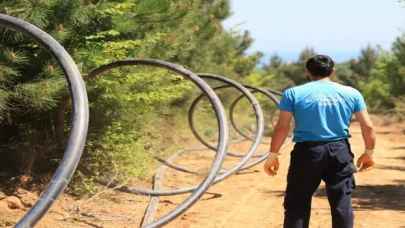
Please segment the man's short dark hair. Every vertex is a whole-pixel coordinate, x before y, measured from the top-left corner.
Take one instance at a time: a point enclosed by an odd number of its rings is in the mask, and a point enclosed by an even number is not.
[[[307,62],[306,63],[306,67],[310,73],[314,76],[326,77],[331,75],[332,72],[334,67],[334,62],[329,56],[325,55],[316,55],[310,58],[309,58]]]

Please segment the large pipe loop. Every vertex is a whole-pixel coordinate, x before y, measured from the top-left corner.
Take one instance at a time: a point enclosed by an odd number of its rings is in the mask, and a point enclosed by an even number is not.
[[[0,14],[0,25],[15,30],[24,34],[38,42],[42,47],[49,51],[51,55],[55,58],[60,65],[66,78],[72,100],[72,127],[71,132],[63,158],[55,174],[50,183],[36,203],[14,227],[32,227],[37,223],[50,208],[64,190],[72,177],[79,162],[82,154],[87,134],[88,126],[88,100],[85,86],[80,73],[75,63],[65,49],[54,39],[49,35],[37,27],[20,19],[2,14]]]
[[[192,193],[181,204],[154,222],[151,216],[144,216],[149,218],[143,227],[149,228],[161,227],[173,220],[187,210],[199,200],[211,185],[218,183],[229,177],[236,172],[255,166],[267,158],[267,152],[260,154],[255,154],[260,144],[267,144],[262,139],[265,126],[262,109],[253,93],[262,93],[278,106],[280,100],[274,95],[281,96],[280,92],[272,90],[266,90],[249,85],[243,85],[223,76],[203,73],[195,74],[188,70],[175,64],[155,59],[126,59],[97,67],[89,72],[88,77],[90,79],[106,71],[120,67],[137,66],[149,66],[163,68],[178,73],[194,83],[203,92],[193,102],[188,113],[188,123],[193,134],[207,149],[214,150],[216,153],[211,166],[203,181],[198,185],[179,189],[167,190],[154,189],[148,190],[125,186],[120,186],[106,179],[98,179],[97,182],[120,191],[151,196],[153,197],[153,205],[156,201],[157,197],[187,193]],[[86,138],[88,126],[88,102],[86,90],[80,73],[72,59],[62,46],[56,42],[53,38],[40,29],[28,23],[16,18],[0,14],[0,25],[20,32],[32,38],[51,53],[60,65],[67,80],[72,101],[72,128],[63,159],[49,185],[36,203],[14,227],[32,227],[38,222],[57,199],[66,187],[79,163],[83,150]],[[218,142],[214,144],[209,143],[202,138],[196,129],[194,123],[194,113],[197,106],[203,98],[207,98],[214,110],[218,126]],[[230,107],[230,122],[233,127],[243,138],[242,140],[251,140],[252,144],[246,153],[242,154],[227,151],[229,143],[229,129],[228,122],[223,105],[215,92],[227,88],[234,88],[242,94],[234,100]],[[255,132],[253,136],[244,133],[236,123],[235,108],[242,98],[247,98],[251,105],[256,119]],[[188,169],[174,163],[174,158],[187,151],[201,150],[203,148],[186,149],[176,153],[168,160],[157,158],[162,164],[182,172],[201,174],[197,171]],[[236,164],[228,169],[221,169],[227,155],[240,158]],[[226,84],[211,88],[204,79],[209,80],[215,80]],[[89,176],[95,176],[92,172],[84,167],[79,166],[80,171]],[[154,180],[162,180],[160,170]],[[282,148],[291,142],[291,138],[283,144]],[[253,161],[248,162],[253,157]],[[273,110],[272,119],[275,111]]]
[[[193,192],[185,201],[164,216],[144,227],[160,227],[170,222],[189,208],[203,196],[203,195],[216,179],[217,175],[221,168],[225,158],[228,144],[229,135],[228,124],[224,109],[221,102],[216,94],[208,84],[197,75],[186,69],[172,63],[154,59],[126,59],[101,66],[90,71],[89,76],[95,76],[103,72],[120,67],[140,65],[147,66],[152,66],[166,69],[178,73],[191,81],[201,89],[210,102],[214,109],[217,118],[219,134],[217,152],[211,167],[205,178],[199,185],[188,188],[164,191],[160,190],[146,190],[123,186],[116,189],[122,191],[140,194],[152,196],[172,195],[190,192]],[[98,182],[111,187],[116,187],[116,185],[111,183],[111,181],[103,179],[98,180]],[[89,172],[88,170],[83,172]]]

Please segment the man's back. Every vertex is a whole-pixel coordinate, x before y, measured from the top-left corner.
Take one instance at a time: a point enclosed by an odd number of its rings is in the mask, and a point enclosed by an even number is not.
[[[281,102],[279,108],[284,111],[293,112],[296,126],[294,130],[294,142],[311,141],[332,141],[351,137],[348,130],[353,113],[366,109],[364,101],[359,91],[351,87],[345,86],[329,81],[319,81],[309,82],[303,85],[292,88],[285,91]]]
[[[279,107],[280,111],[279,119],[274,129],[269,154],[263,170],[269,175],[274,177],[279,169],[278,154],[287,136],[290,128],[291,118],[295,118],[294,140],[296,143],[290,157],[290,167],[288,168],[286,192],[283,205],[285,210],[283,228],[298,228],[309,227],[312,197],[322,180],[325,182],[326,191],[331,210],[332,222],[332,227],[353,228],[354,224],[354,215],[351,203],[351,193],[355,185],[354,174],[356,170],[353,160],[354,155],[346,138],[350,137],[348,129],[353,112],[359,121],[365,145],[365,152],[356,160],[360,172],[372,169],[375,165],[374,159],[375,135],[373,124],[369,117],[363,97],[357,90],[330,81],[330,77],[335,73],[334,61],[328,55],[316,55],[308,59],[305,65],[307,78],[311,82],[284,91]]]

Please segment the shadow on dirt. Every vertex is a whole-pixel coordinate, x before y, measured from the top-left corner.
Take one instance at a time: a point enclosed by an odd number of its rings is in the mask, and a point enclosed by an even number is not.
[[[392,170],[405,171],[405,167],[401,166],[389,166],[381,165],[377,165],[375,169],[379,169]]]
[[[388,135],[386,134],[391,134],[394,132],[386,131],[384,132],[374,132],[377,134]]]
[[[200,201],[210,200],[222,197],[222,194],[209,192],[206,192],[205,195],[211,195],[208,197],[204,196],[204,198],[201,198]],[[174,203],[173,201],[169,200],[164,200],[159,202],[162,203],[174,205],[179,205],[179,203]]]
[[[209,195],[213,195],[207,198],[203,198],[199,200],[209,200],[218,198],[222,197],[222,194],[216,193],[206,192],[205,194]]]
[[[1,192],[7,195],[11,195],[15,193],[16,190],[21,188],[32,192],[42,192],[43,190],[48,184],[52,176],[50,175],[37,175],[33,174],[28,176],[29,175],[21,175],[14,173],[12,173],[0,172],[0,192]]]
[[[239,175],[248,174],[257,173],[261,171],[257,170],[242,170],[244,171],[239,171],[235,173],[235,175]]]
[[[88,225],[90,227],[99,228],[103,228],[103,226],[100,226],[96,224],[86,221],[82,219],[78,219],[77,221],[79,221],[83,223]]]
[[[379,185],[358,185],[352,193],[352,197],[353,207],[356,210],[388,210],[405,211],[405,180],[399,180],[395,182],[399,184]],[[326,199],[326,191],[324,187],[320,187],[313,196],[316,197],[321,197]]]
[[[405,146],[401,147],[394,147],[391,149],[398,150],[405,150]],[[402,159],[405,159],[405,157],[402,157]]]
[[[283,197],[285,196],[285,191],[277,191],[265,190],[264,192],[263,190],[263,195],[268,196]]]
[[[384,156],[380,155],[382,156],[378,156],[378,158],[388,159],[401,160],[405,160],[405,157],[396,157]],[[394,150],[399,150],[404,149],[405,151],[405,147],[393,147],[389,149]]]

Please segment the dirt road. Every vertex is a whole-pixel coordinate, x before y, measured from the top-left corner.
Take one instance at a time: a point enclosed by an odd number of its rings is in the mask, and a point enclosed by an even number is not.
[[[281,151],[280,162],[280,169],[277,176],[272,178],[266,175],[262,169],[262,163],[252,168],[242,171],[211,187],[205,195],[186,212],[164,227],[171,228],[251,228],[261,227],[276,228],[282,227],[283,213],[283,195],[286,184],[286,175],[289,163],[289,154],[293,144]],[[355,212],[355,227],[378,228],[405,228],[405,135],[403,131],[405,127],[405,121],[391,118],[373,117],[377,130],[377,167],[372,171],[355,174],[357,187],[353,192],[353,201]],[[50,212],[38,223],[37,227],[139,227],[146,207],[150,197],[107,191],[92,199],[78,201],[67,195],[63,195],[56,203]],[[331,221],[329,209],[323,184],[313,196],[312,212],[310,228],[324,228],[331,227]],[[174,161],[188,168],[203,171],[209,168],[214,154],[211,150],[186,153]],[[167,169],[164,175],[164,189],[172,189],[191,186],[201,183],[202,177]],[[0,227],[11,226],[16,222],[26,213],[27,207],[9,209],[6,205],[0,204]],[[161,197],[156,218],[159,218],[184,201],[187,195]],[[351,129],[352,138],[350,140],[356,159],[363,151],[364,147],[358,123],[354,122]],[[23,191],[17,195],[26,205],[36,201],[37,195]],[[249,141],[230,146],[230,151],[244,153],[250,146]],[[150,183],[138,181],[132,185],[145,189],[151,189]],[[224,165],[224,169],[230,168],[238,159],[228,157]],[[268,151],[268,145],[263,145],[258,151]]]
[[[219,228],[264,227],[273,228],[282,227],[283,213],[283,195],[286,184],[286,175],[289,163],[289,155],[292,145],[282,151],[280,158],[280,170],[277,176],[273,178],[266,175],[262,169],[262,164],[237,174],[211,187],[206,195],[185,213],[165,227],[181,228]],[[378,167],[371,171],[356,174],[356,188],[353,192],[353,202],[355,213],[355,227],[380,228],[394,228],[405,227],[405,135],[401,132],[404,128],[404,124],[394,124],[387,126],[386,120],[376,119],[378,141],[376,146]],[[324,186],[322,183],[313,198],[310,227],[317,228],[331,227],[331,219]],[[358,123],[353,123],[351,130],[352,137],[350,141],[356,158],[363,152],[364,147]],[[164,197],[160,206],[160,216],[183,201],[186,196]],[[196,168],[196,164],[202,164],[204,160],[209,160],[202,155],[207,151],[195,154],[184,156],[177,162]],[[168,172],[165,180],[174,188],[179,179],[190,180],[191,176]],[[239,145],[240,149],[247,148],[249,144]],[[267,146],[262,146],[261,151],[267,150]],[[235,150],[235,145],[230,148]]]

